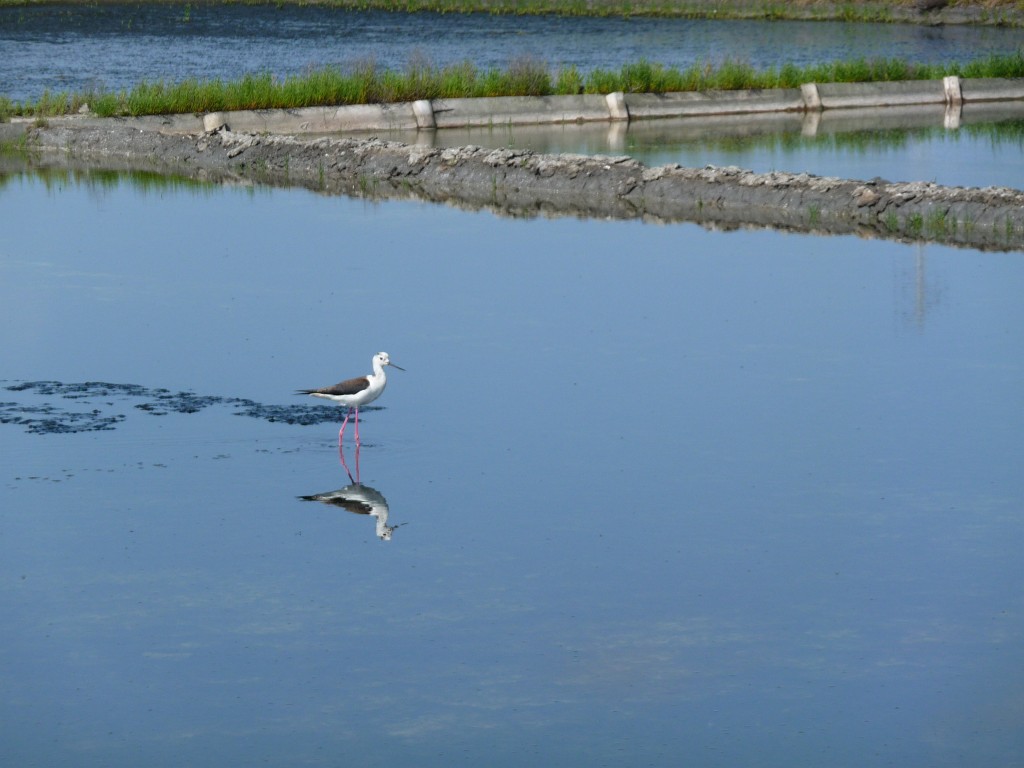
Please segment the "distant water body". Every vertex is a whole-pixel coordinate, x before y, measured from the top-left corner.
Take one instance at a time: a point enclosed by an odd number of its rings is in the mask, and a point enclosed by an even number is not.
[[[143,80],[233,79],[247,73],[269,72],[282,77],[329,65],[346,66],[371,60],[382,68],[403,69],[412,57],[421,57],[437,65],[469,61],[482,68],[504,67],[517,58],[530,57],[556,68],[573,64],[585,72],[598,68],[613,69],[641,58],[671,66],[739,59],[759,68],[791,62],[799,65],[860,57],[896,57],[919,62],[961,61],[1020,49],[1021,33],[1016,29],[825,22],[716,21],[676,19],[572,18],[475,14],[407,14],[297,6],[120,4],[76,5],[0,8],[0,95],[19,101],[38,98],[45,91],[78,91],[99,87],[115,90],[131,87]]]

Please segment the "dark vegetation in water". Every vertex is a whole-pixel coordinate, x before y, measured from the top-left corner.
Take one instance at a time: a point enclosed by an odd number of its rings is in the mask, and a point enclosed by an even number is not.
[[[123,414],[105,415],[98,409],[86,411],[72,411],[49,404],[35,405],[25,405],[12,402],[0,402],[0,423],[22,425],[28,433],[39,434],[73,433],[112,430],[126,418]]]
[[[287,406],[262,404],[250,399],[212,395],[201,395],[191,392],[149,388],[139,385],[102,382],[69,383],[53,381],[16,382],[3,388],[9,392],[51,398],[43,403],[0,402],[0,423],[22,426],[30,434],[55,434],[113,430],[128,418],[128,414],[117,411],[127,403],[134,410],[157,416],[172,414],[193,414],[212,407],[229,407],[235,415],[302,426],[338,421],[343,410],[333,406],[296,404]],[[60,400],[79,402],[86,407],[78,409],[61,405]],[[368,406],[359,410],[378,410],[379,406]]]

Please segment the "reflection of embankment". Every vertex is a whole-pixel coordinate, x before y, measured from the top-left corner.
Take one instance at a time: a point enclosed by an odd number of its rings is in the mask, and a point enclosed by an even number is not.
[[[474,147],[440,148],[371,139],[241,134],[224,129],[200,135],[170,135],[109,121],[102,127],[61,123],[31,129],[32,165],[169,171],[199,178],[301,186],[325,192],[378,198],[411,197],[490,210],[512,216],[559,215],[695,222],[714,227],[766,226],[802,231],[936,241],[985,249],[1016,250],[1024,247],[1024,192],[1002,188],[967,189],[917,182],[856,181],[780,172],[758,174],[736,168],[648,167],[628,157],[537,154],[531,151]]]

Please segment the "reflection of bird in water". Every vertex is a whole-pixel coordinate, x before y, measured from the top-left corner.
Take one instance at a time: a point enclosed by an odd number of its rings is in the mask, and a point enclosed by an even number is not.
[[[392,366],[400,370],[405,370],[391,362],[386,351],[375,354],[372,360],[373,374],[346,380],[327,388],[297,390],[295,394],[302,394],[329,399],[347,407],[347,412],[339,433],[339,448],[342,443],[344,432],[350,416],[355,412],[355,438],[357,445],[360,441],[358,410],[360,406],[368,404],[378,398],[384,390],[386,382],[385,366]]]
[[[319,494],[298,497],[306,501],[317,501],[342,508],[352,513],[376,517],[376,535],[382,540],[387,541],[391,539],[393,530],[401,525],[387,526],[389,509],[386,499],[376,490],[360,483],[355,483],[337,490]]]

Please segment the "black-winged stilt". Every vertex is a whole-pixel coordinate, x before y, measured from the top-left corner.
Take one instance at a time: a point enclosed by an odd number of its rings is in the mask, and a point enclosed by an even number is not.
[[[358,445],[360,441],[358,422],[358,408],[377,399],[385,389],[386,381],[385,366],[391,366],[404,371],[401,367],[391,362],[386,352],[380,352],[372,357],[373,374],[346,380],[332,386],[319,389],[296,390],[296,394],[302,394],[329,399],[347,407],[346,415],[339,433],[339,447],[341,447],[346,426],[354,410],[355,417],[355,440]]]

